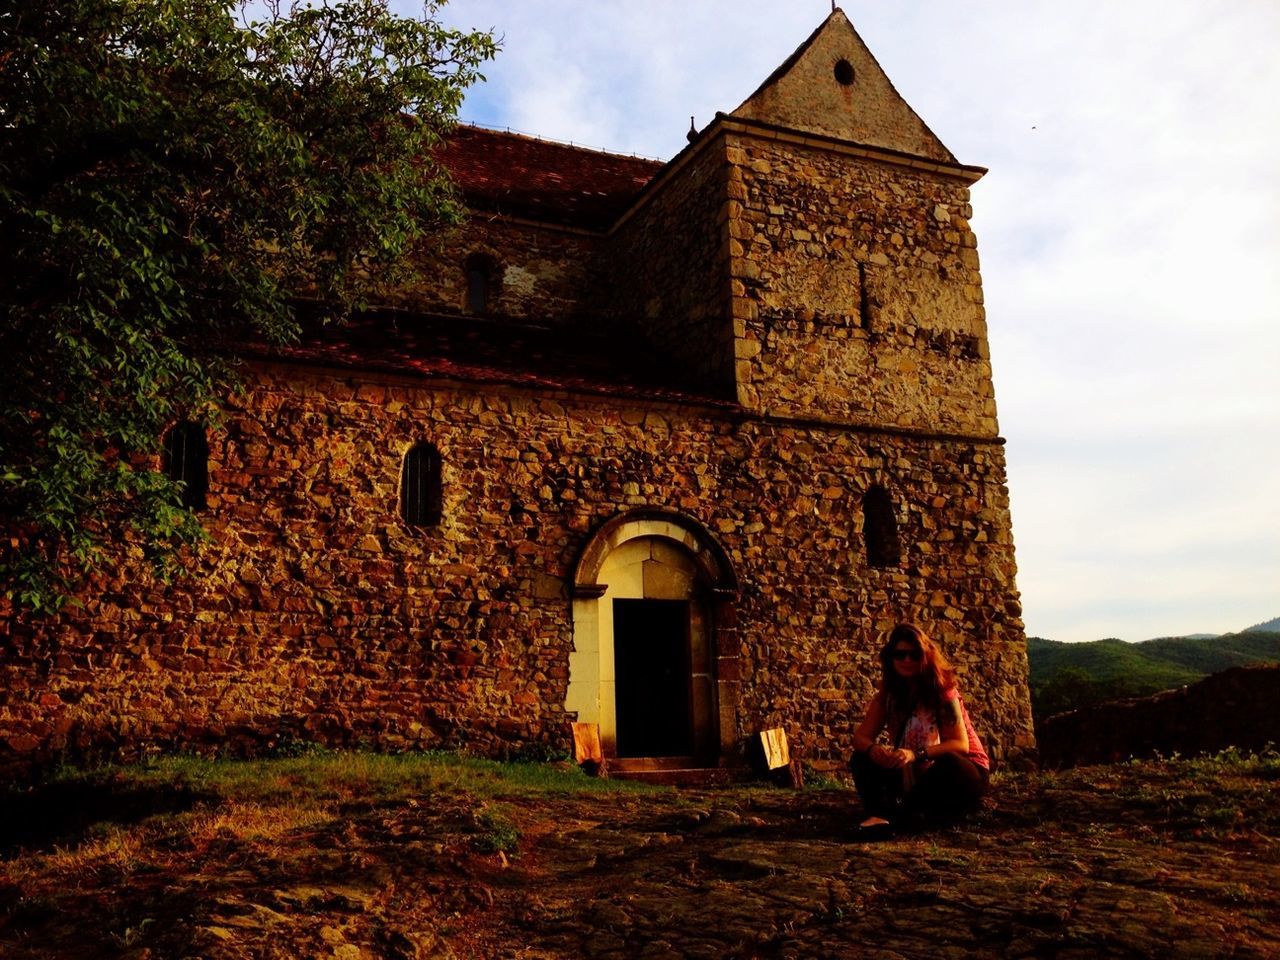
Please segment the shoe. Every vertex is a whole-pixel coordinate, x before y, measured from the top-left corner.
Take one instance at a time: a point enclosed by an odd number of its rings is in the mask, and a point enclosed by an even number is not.
[[[892,839],[895,835],[895,828],[893,823],[886,822],[867,825],[860,825],[854,829],[852,842],[862,843],[877,842]]]

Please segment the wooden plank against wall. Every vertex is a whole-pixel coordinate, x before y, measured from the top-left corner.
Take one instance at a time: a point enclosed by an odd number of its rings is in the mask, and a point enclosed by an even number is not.
[[[790,758],[789,747],[785,732],[782,728],[774,728],[762,731],[759,735],[767,769],[772,770],[790,765]]]
[[[572,726],[575,755],[575,762],[580,765],[589,762],[598,766],[604,762],[600,738],[599,725],[591,723],[575,723]]]

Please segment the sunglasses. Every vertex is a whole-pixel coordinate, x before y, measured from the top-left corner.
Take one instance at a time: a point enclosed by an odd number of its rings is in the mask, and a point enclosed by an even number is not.
[[[892,651],[892,656],[895,661],[901,661],[905,660],[920,661],[922,658],[922,651],[914,649],[899,648]]]

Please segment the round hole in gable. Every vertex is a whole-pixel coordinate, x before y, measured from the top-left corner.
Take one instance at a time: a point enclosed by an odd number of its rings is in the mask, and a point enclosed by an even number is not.
[[[842,85],[847,86],[852,85],[855,81],[855,73],[852,64],[846,59],[842,58],[835,63],[834,70],[834,75],[836,80]]]

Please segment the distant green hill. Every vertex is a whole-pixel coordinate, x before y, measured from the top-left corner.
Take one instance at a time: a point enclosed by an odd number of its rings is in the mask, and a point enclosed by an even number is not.
[[[1280,616],[1271,620],[1249,627],[1243,632],[1271,632],[1280,633]]]
[[[1072,668],[1083,671],[1093,681],[1113,681],[1128,678],[1139,678],[1164,685],[1155,689],[1164,689],[1198,679],[1203,673],[1178,664],[1170,663],[1148,653],[1147,644],[1135,644],[1112,638],[1089,642],[1067,643],[1032,637],[1028,639],[1028,653],[1031,671],[1030,678],[1033,685],[1044,682],[1062,670]]]
[[[1276,632],[1264,632],[1252,629],[1238,634],[1227,634],[1207,640],[1193,640],[1189,638],[1163,638],[1136,644],[1149,657],[1207,675],[1232,667],[1259,662],[1280,660],[1280,626]]]
[[[1230,667],[1261,662],[1280,662],[1280,632],[1264,632],[1252,627],[1249,631],[1209,638],[1171,637],[1130,644],[1114,638],[1082,643],[1065,643],[1035,637],[1027,638],[1033,711],[1037,723],[1049,715],[1112,699],[1147,695],[1187,684]]]

